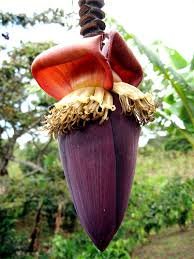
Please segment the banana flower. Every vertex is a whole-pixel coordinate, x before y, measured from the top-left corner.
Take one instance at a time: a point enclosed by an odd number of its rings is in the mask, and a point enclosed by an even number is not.
[[[32,65],[32,74],[43,90],[58,101],[49,112],[45,120],[45,129],[58,138],[60,155],[65,175],[78,216],[82,225],[95,245],[102,251],[106,248],[121,224],[128,204],[128,200],[131,189],[135,168],[137,148],[141,125],[153,120],[153,115],[155,108],[151,95],[142,93],[137,87],[142,80],[143,73],[140,65],[131,51],[117,31],[91,37],[83,38],[78,42],[67,45],[59,45],[45,51],[36,58]]]

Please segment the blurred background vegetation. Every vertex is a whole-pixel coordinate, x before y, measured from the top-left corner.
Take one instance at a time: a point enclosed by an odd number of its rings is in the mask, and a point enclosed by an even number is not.
[[[129,45],[133,48],[144,68],[144,80],[140,89],[153,92],[158,104],[156,120],[141,131],[148,144],[139,148],[136,174],[129,204],[123,224],[108,248],[105,252],[100,253],[92,244],[81,228],[68,192],[59,158],[56,140],[42,137],[39,127],[43,116],[54,101],[42,92],[32,79],[30,71],[30,66],[35,56],[39,53],[53,45],[53,42],[39,43],[22,43],[18,46],[7,50],[5,46],[0,46],[0,51],[6,56],[0,60],[0,258],[74,258],[78,259],[95,258],[193,258],[194,234],[194,144],[194,59],[187,60],[176,50],[164,45],[162,41],[155,41],[151,46],[145,46],[133,35],[128,32],[113,19],[108,19],[107,23],[119,30]],[[33,26],[38,23],[57,23],[66,29],[71,29],[73,25],[68,23],[68,19],[72,14],[64,14],[63,10],[54,10],[50,9],[45,12],[29,17],[23,14],[0,13],[0,24],[2,29],[9,25],[16,26]],[[30,135],[30,139],[26,145],[21,145],[21,139]],[[179,248],[180,257],[175,257]],[[182,236],[182,241],[177,239]],[[160,237],[160,242],[155,241]],[[162,243],[163,238],[167,241]]]

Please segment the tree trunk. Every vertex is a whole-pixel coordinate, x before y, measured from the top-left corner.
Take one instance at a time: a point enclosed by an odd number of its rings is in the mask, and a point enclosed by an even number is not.
[[[39,246],[38,239],[40,232],[40,228],[41,212],[43,204],[44,203],[40,202],[39,205],[35,218],[35,222],[34,227],[31,234],[30,239],[30,243],[28,248],[28,252],[34,252],[38,250]]]
[[[3,176],[8,174],[8,170],[7,170],[9,162],[13,155],[15,143],[16,143],[16,139],[14,138],[11,139],[6,141],[6,143],[2,144],[0,139],[0,176]]]
[[[22,134],[19,132],[15,132],[15,133],[12,137],[7,139],[8,140],[3,140],[0,133],[0,176],[3,176],[8,174],[8,169],[9,162],[13,157],[14,149],[16,142],[17,138],[21,136]]]
[[[63,203],[59,203],[58,205],[58,209],[56,214],[55,223],[55,234],[59,233],[61,228],[62,222],[62,215]]]
[[[0,158],[0,176],[3,176],[8,174],[8,170],[7,169],[9,160],[5,158],[1,157]]]

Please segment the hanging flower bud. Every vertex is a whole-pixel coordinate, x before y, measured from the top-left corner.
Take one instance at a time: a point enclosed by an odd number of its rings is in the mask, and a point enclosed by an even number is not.
[[[58,137],[60,155],[66,178],[78,216],[82,225],[96,246],[101,250],[105,249],[120,226],[126,209],[134,175],[138,142],[140,131],[140,125],[152,121],[155,108],[151,95],[142,93],[137,87],[142,79],[143,73],[140,65],[129,48],[117,32],[112,32],[108,34],[103,34],[83,39],[76,43],[54,47],[40,54],[34,61],[32,65],[32,73],[34,77],[46,93],[58,100],[45,119],[45,129],[50,133]]]

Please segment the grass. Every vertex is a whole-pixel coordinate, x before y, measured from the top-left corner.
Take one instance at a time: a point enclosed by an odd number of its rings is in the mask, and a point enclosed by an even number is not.
[[[174,151],[165,152],[154,148],[148,145],[145,149],[139,149],[136,172],[135,177],[135,181],[138,182],[146,181],[152,185],[162,186],[170,178],[174,176],[180,176],[183,178],[194,178],[194,152],[183,153]],[[150,241],[147,245],[141,246],[136,249],[133,254],[133,259],[194,259],[194,227],[182,233],[177,226],[169,229],[166,229],[159,234],[151,237]]]
[[[165,181],[171,177],[176,176],[180,176],[183,178],[194,178],[194,152],[183,153],[174,151],[165,152],[157,149],[147,145],[147,148],[139,149],[135,179],[137,181],[147,181],[154,184],[161,184],[165,183]]]
[[[132,259],[193,259],[194,257],[194,227],[191,228],[184,232],[175,227],[175,228],[165,230],[161,233],[156,236],[151,236],[149,244],[139,247],[135,250],[133,254]]]

